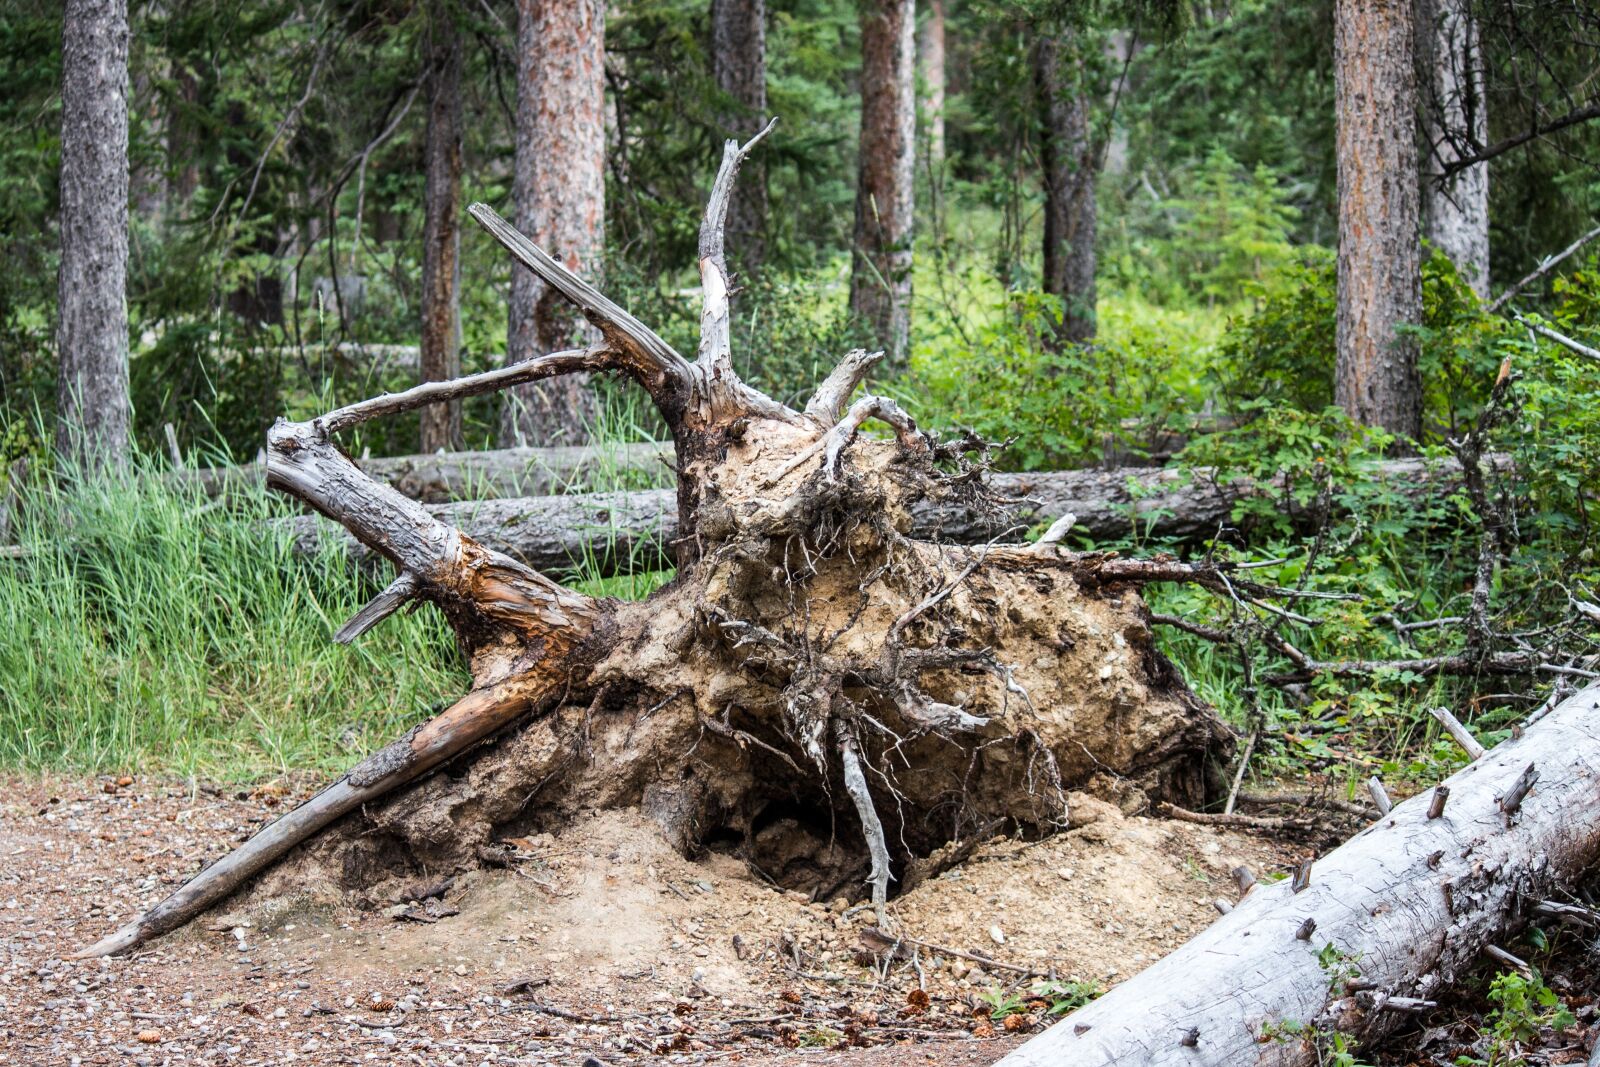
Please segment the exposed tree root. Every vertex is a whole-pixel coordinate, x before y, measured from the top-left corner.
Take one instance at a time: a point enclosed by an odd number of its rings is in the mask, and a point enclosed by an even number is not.
[[[400,882],[461,871],[493,857],[503,836],[559,825],[595,808],[638,807],[683,852],[730,847],[773,880],[819,895],[866,893],[883,922],[895,871],[949,843],[998,827],[1039,836],[1066,824],[1066,790],[1111,781],[1123,794],[1195,807],[1219,791],[1218,769],[1233,735],[1184,685],[1153,645],[1138,587],[1149,581],[1191,581],[1256,600],[1281,593],[1222,566],[1068,553],[1059,544],[952,546],[911,536],[919,502],[993,510],[980,441],[939,442],[886,398],[851,398],[874,356],[851,352],[800,413],[742,384],[732,370],[720,215],[744,149],[730,143],[714,187],[699,250],[704,300],[700,352],[693,363],[479,204],[471,211],[516,257],[579,307],[601,333],[600,345],[362,402],[305,423],[280,422],[269,435],[268,481],[337,521],[400,572],[395,582],[339,632],[351,640],[412,599],[432,602],[446,614],[473,674],[472,693],[261,833],[92,953],[121,951],[183,923],[316,834],[315,838],[255,881],[256,898],[324,892],[378,899]],[[677,578],[643,603],[592,600],[478,543],[354,465],[332,436],[366,419],[577,370],[624,374],[647,391],[673,431],[678,477]],[[887,440],[861,432],[873,420],[894,431]]]

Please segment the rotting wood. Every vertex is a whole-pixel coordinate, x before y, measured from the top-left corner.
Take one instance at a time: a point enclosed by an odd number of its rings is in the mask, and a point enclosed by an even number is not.
[[[1155,650],[1138,589],[1149,582],[1189,582],[1262,600],[1312,595],[1259,584],[1235,564],[1001,544],[1015,521],[991,516],[993,532],[979,548],[915,537],[912,506],[929,498],[988,517],[997,503],[983,476],[991,447],[973,438],[944,443],[919,431],[909,413],[877,395],[849,396],[865,360],[852,355],[802,413],[741,383],[732,367],[721,212],[746,145],[726,149],[701,233],[702,345],[693,362],[481,204],[470,212],[517,260],[586,314],[602,340],[507,367],[359,401],[305,422],[279,421],[268,434],[267,482],[343,526],[365,550],[391,563],[399,577],[341,631],[350,637],[411,600],[435,605],[452,628],[473,680],[467,696],[267,828],[92,952],[122,951],[169,930],[258,876],[246,892],[270,899],[316,884],[364,894],[375,877],[445,877],[489,863],[496,831],[536,816],[554,826],[601,807],[635,808],[687,855],[716,833],[752,839],[755,823],[772,804],[806,797],[844,830],[844,860],[821,884],[848,887],[871,856],[870,895],[882,913],[890,869],[995,819],[1040,836],[1067,824],[1066,793],[1108,773],[1153,803],[1204,804],[1218,792],[1212,769],[1231,753],[1233,735]],[[677,578],[638,603],[584,597],[367,474],[339,448],[335,435],[367,421],[560,374],[614,372],[644,389],[673,434]],[[893,440],[858,433],[868,418],[892,427]],[[932,821],[905,817],[938,808],[955,816]]]
[[[1402,1023],[1405,1012],[1380,1010],[1379,995],[1428,1001],[1475,965],[1484,952],[1515,967],[1524,961],[1491,950],[1496,939],[1521,925],[1525,900],[1580,880],[1600,858],[1600,831],[1572,813],[1591,809],[1600,763],[1600,689],[1592,686],[1571,697],[1516,739],[1504,742],[1446,780],[1452,802],[1443,817],[1428,819],[1429,798],[1418,794],[1317,861],[1315,879],[1298,895],[1287,884],[1260,885],[1232,910],[1178,950],[1000,1060],[1002,1067],[1167,1067],[1234,1067],[1245,1064],[1306,1067],[1319,1061],[1310,1033],[1337,1030],[1360,1042],[1380,1038]],[[1539,789],[1525,796],[1513,827],[1504,827],[1499,801],[1532,763],[1545,769]],[[1359,973],[1360,992],[1331,981],[1318,955],[1330,946]],[[1305,943],[1292,936],[1308,916],[1317,919],[1317,935]],[[1196,1026],[1201,1033],[1197,1047],[1184,1048],[1179,1039]]]
[[[437,518],[467,527],[478,539],[498,539],[499,547],[537,568],[560,568],[591,555],[606,565],[623,566],[629,558],[606,550],[610,537],[629,545],[670,545],[680,536],[674,490],[664,489],[572,494],[563,489],[608,470],[667,469],[665,445],[629,445],[610,457],[600,448],[524,449],[363,460],[364,471],[431,505]],[[1121,540],[1137,531],[1141,537],[1192,540],[1211,537],[1228,524],[1236,501],[1256,492],[1253,483],[1234,483],[1222,488],[1177,469],[1123,468],[1018,474],[992,473],[985,478],[997,505],[993,510],[950,501],[924,500],[912,503],[913,537],[947,543],[982,544],[1009,530],[1021,530],[1071,514],[1073,534],[1097,541]],[[1410,459],[1385,461],[1373,468],[1372,477],[1406,493],[1444,492],[1459,484],[1455,462],[1433,463]],[[250,468],[223,468],[191,473],[213,487]],[[653,570],[672,553],[659,547],[636,565]],[[302,542],[310,544],[312,525],[307,518],[296,525]],[[596,529],[594,514],[615,516]],[[1261,491],[1281,495],[1279,487],[1270,484]]]

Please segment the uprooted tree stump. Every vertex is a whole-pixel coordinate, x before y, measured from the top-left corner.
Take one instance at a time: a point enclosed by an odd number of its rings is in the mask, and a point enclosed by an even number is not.
[[[1066,822],[1065,793],[1096,779],[1191,807],[1205,800],[1233,735],[1154,648],[1139,588],[1144,581],[1196,581],[1262,595],[1265,591],[1214,566],[1068,552],[1059,545],[1062,522],[1037,543],[956,546],[909,537],[913,504],[927,499],[985,504],[982,441],[938,442],[888,398],[854,395],[875,357],[851,352],[798,412],[743,384],[732,369],[722,216],[745,147],[728,143],[699,238],[703,304],[698,357],[692,363],[481,205],[471,212],[514,256],[577,306],[600,332],[600,342],[467,378],[367,400],[304,423],[279,422],[268,434],[268,482],[335,520],[399,570],[393,582],[335,636],[348,642],[413,600],[442,609],[469,663],[474,686],[459,702],[368,759],[85,954],[113,954],[177,928],[283,858],[257,892],[286,895],[318,888],[375,897],[387,880],[493,863],[498,838],[558,826],[589,809],[638,806],[683,851],[729,842],[770,879],[820,895],[868,892],[881,910],[898,868],[952,840],[996,824],[1038,835]],[[337,434],[370,418],[580,370],[619,373],[645,388],[673,433],[678,483],[677,577],[642,603],[588,598],[478,543],[358,467],[334,442]],[[890,426],[891,440],[858,435],[869,418]]]

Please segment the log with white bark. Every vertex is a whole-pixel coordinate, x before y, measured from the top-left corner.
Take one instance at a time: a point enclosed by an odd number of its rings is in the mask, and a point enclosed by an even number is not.
[[[1219,485],[1178,470],[1123,468],[987,476],[991,488],[1011,505],[998,518],[958,504],[921,501],[912,505],[913,537],[954,544],[981,544],[998,537],[1013,541],[1031,526],[1073,515],[1072,534],[1103,542],[1129,537],[1198,539],[1213,536],[1229,524],[1235,503],[1256,492],[1282,496],[1281,483]],[[679,536],[676,497],[670,489],[462,501],[428,506],[435,518],[464,529],[483,544],[539,570],[568,571],[580,562],[602,574],[670,567],[671,547]],[[1452,460],[1399,459],[1373,465],[1371,479],[1406,494],[1444,493],[1459,485],[1459,466]],[[331,537],[361,558],[365,551],[331,522],[307,515],[295,520],[298,547],[309,552]],[[471,452],[450,456],[461,482],[474,483],[490,465],[472,466],[464,462]],[[442,481],[420,463],[407,476],[412,485]],[[371,475],[374,463],[368,460],[362,467]]]
[[[1257,885],[1228,913],[1183,947],[1003,1058],[1000,1067],[1311,1065],[1319,1062],[1317,1043],[1335,1030],[1361,1042],[1381,1037],[1402,1022],[1408,1000],[1431,999],[1473,966],[1495,941],[1518,927],[1541,900],[1584,879],[1600,855],[1600,686],[1593,685],[1562,703],[1518,738],[1503,743],[1449,778],[1441,788],[1414,797],[1312,865],[1308,887],[1296,894],[1289,880]],[[1430,819],[1440,793],[1449,801]]]
[[[358,462],[363,472],[394,487],[406,496],[429,503],[558,494],[586,484],[593,477],[616,472],[646,474],[668,471],[673,457],[672,442],[643,442],[602,446],[566,446],[516,448],[363,458]],[[177,471],[173,476],[180,484],[195,485],[210,497],[265,484],[266,465],[254,464]]]

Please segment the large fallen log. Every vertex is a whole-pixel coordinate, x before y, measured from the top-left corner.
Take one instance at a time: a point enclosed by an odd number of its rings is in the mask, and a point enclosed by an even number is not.
[[[1290,880],[1256,885],[1232,911],[1180,949],[1005,1057],[1000,1067],[1311,1065],[1335,1031],[1359,1042],[1381,1037],[1472,966],[1496,939],[1519,926],[1541,900],[1579,882],[1600,857],[1600,686],[1592,686],[1562,703],[1522,735],[1491,750],[1435,789],[1414,797],[1311,866],[1308,885],[1297,893]]]
[[[406,496],[428,503],[441,503],[455,500],[539,496],[561,493],[585,485],[599,475],[627,472],[640,476],[669,471],[673,456],[672,442],[647,442],[602,446],[566,446],[450,452],[361,459],[360,468],[368,475],[393,487]],[[265,463],[177,471],[175,478],[179,483],[197,485],[210,497],[266,484]]]
[[[1129,537],[1197,539],[1212,536],[1229,525],[1234,505],[1245,496],[1259,494],[1283,496],[1281,484],[1238,481],[1223,485],[1181,470],[1125,468],[1020,474],[990,474],[987,483],[1009,506],[996,514],[949,501],[920,500],[912,505],[912,537],[952,544],[981,544],[999,537],[1012,541],[1029,527],[1070,513],[1076,517],[1071,531],[1101,542]],[[540,570],[569,571],[582,562],[587,570],[606,574],[668,567],[678,532],[675,492],[662,490],[465,501],[428,506],[435,518],[461,528],[486,546]],[[1371,480],[1409,494],[1438,493],[1459,485],[1459,466],[1452,460],[1399,459],[1373,465]],[[297,546],[312,552],[327,538],[335,538],[360,559],[365,554],[360,545],[331,522],[308,515],[296,520]],[[1295,515],[1297,506],[1290,500],[1284,510]]]

